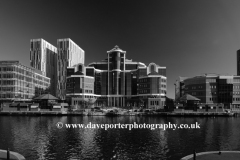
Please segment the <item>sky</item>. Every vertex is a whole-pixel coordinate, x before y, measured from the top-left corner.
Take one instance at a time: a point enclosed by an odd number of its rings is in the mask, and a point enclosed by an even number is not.
[[[152,62],[167,67],[167,96],[174,99],[174,83],[179,76],[190,77],[207,73],[212,73],[232,75],[237,75],[236,52],[240,47],[240,0],[148,0],[65,0],[67,1],[25,0],[20,1],[12,0],[0,0],[0,60],[18,60],[23,64],[29,66],[30,48],[30,39],[41,38],[56,46],[58,38],[70,38],[85,51],[85,65],[105,59],[108,51],[117,45],[127,53],[126,58],[135,61],[144,63],[147,65]]]

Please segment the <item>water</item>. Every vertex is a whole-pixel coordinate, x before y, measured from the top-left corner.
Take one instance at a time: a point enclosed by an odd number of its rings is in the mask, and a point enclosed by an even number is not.
[[[192,153],[194,148],[198,152],[220,150],[240,150],[240,118],[228,117],[220,117],[216,118],[206,117],[191,117],[187,118],[181,117],[127,117],[106,117],[102,116],[88,117],[53,117],[49,116],[35,117],[13,116],[0,116],[0,149],[10,149],[24,155],[27,160],[40,160],[44,159],[48,160],[93,159],[122,159],[126,160],[131,159],[150,159],[173,160],[177,160]],[[70,123],[81,123],[86,124],[90,122],[100,124],[131,123],[135,122],[141,124],[145,123],[152,124],[164,123],[189,124],[197,122],[200,123],[200,129],[179,129],[175,130],[169,129],[165,130],[161,129],[152,130],[148,129],[133,129],[130,131],[127,129],[67,129],[65,128],[59,129],[55,126],[57,122]]]

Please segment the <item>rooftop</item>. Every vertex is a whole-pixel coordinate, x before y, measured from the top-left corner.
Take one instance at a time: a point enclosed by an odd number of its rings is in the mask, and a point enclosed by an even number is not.
[[[106,52],[109,53],[116,52],[117,51],[122,53],[126,53],[126,51],[123,51],[123,50],[119,48],[120,47],[116,45],[114,48],[109,51]]]

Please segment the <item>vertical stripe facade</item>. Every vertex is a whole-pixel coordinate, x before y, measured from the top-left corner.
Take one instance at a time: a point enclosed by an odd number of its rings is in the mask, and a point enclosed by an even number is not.
[[[30,66],[41,71],[43,75],[49,77],[51,80],[51,84],[49,92],[53,95],[56,96],[57,84],[57,48],[43,39],[31,39],[30,42]]]
[[[72,67],[80,63],[83,64],[84,64],[85,58],[85,52],[76,44],[70,39],[68,38],[64,39],[58,39],[57,42],[58,59],[57,68],[58,66],[57,76],[58,80],[57,85],[57,97],[58,97],[63,100],[67,99],[66,98],[66,85],[67,71],[67,67]]]

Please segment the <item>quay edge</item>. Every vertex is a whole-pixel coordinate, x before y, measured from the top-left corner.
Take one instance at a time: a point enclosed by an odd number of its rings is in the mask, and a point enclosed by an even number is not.
[[[239,114],[240,113],[236,113],[210,112],[184,112],[180,113],[172,112],[155,112],[151,113],[139,112],[132,112],[128,113],[117,113],[114,115],[119,116],[157,116],[162,117],[167,116],[186,117],[229,117],[238,116]],[[45,111],[43,112],[39,111],[35,112],[31,111],[2,111],[1,110],[0,115],[19,116],[105,116],[108,114],[101,112],[88,112],[90,113],[82,112],[68,112],[50,111]]]

